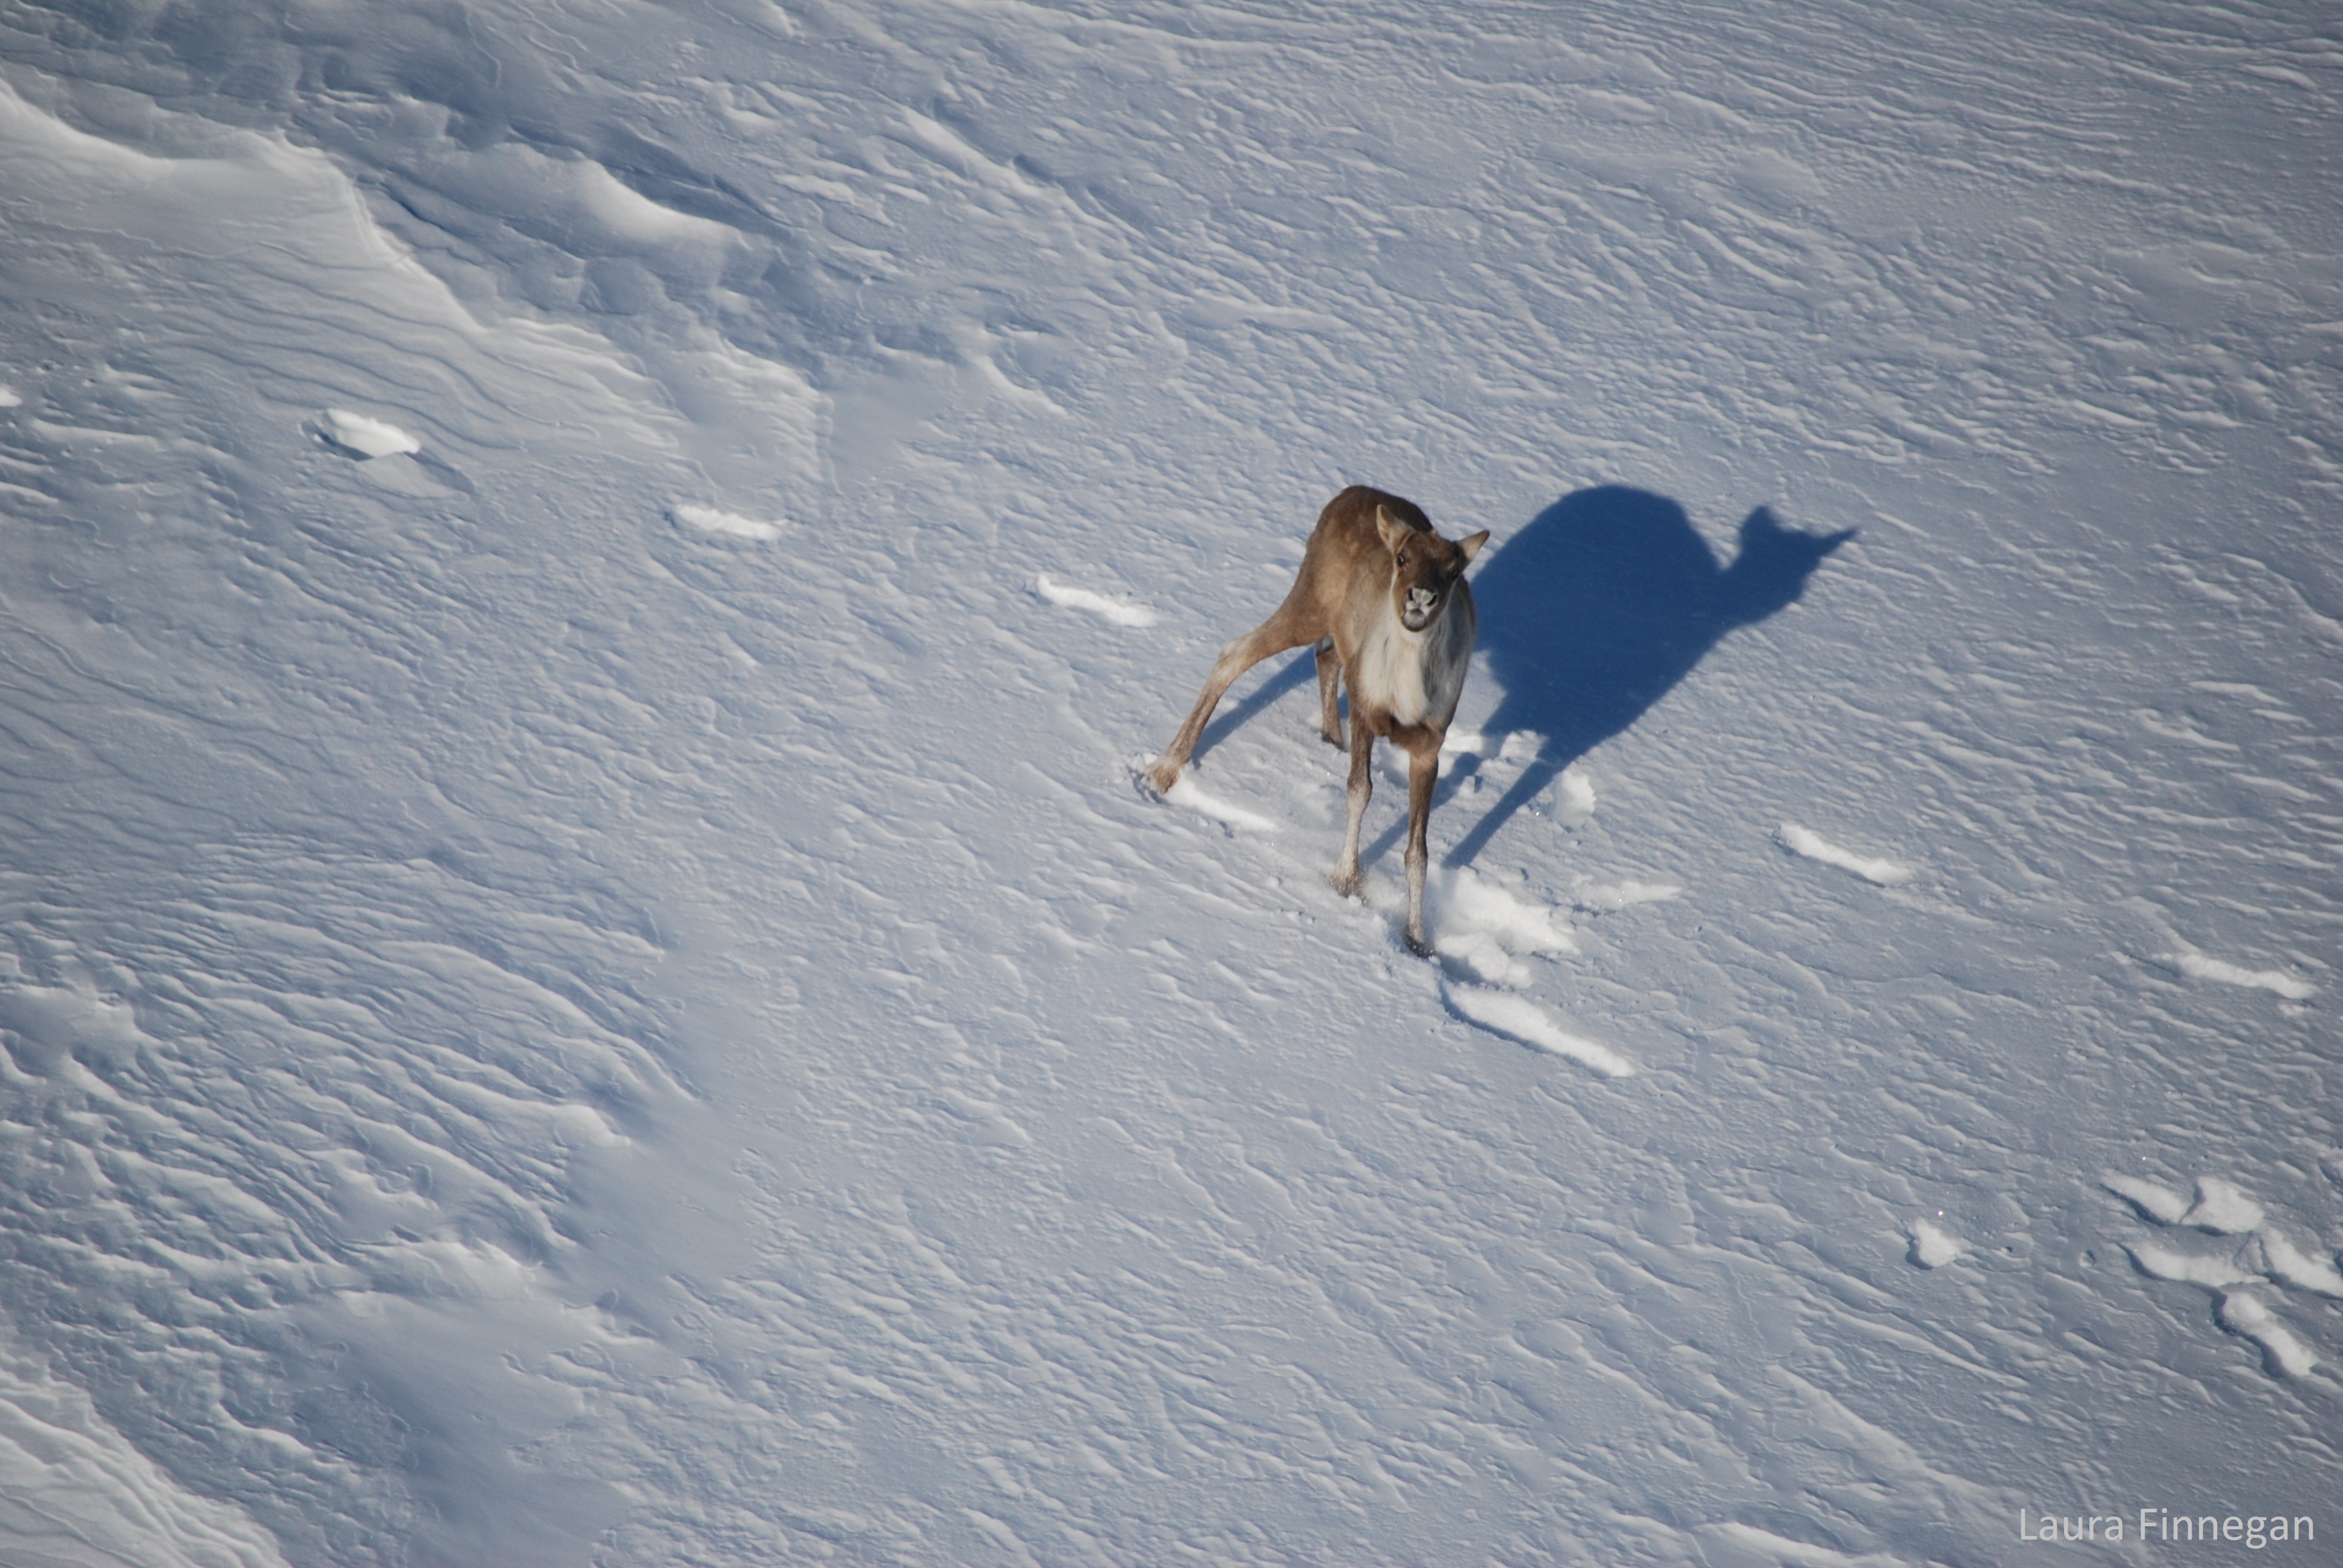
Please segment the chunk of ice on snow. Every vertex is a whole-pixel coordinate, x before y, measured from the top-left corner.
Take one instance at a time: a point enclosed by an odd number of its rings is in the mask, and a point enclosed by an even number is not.
[[[2277,1279],[2293,1286],[2332,1297],[2343,1298],[2343,1273],[2338,1271],[2334,1262],[2324,1256],[2298,1250],[2285,1236],[2272,1230],[2265,1229],[2258,1234],[2268,1272]]]
[[[1778,827],[1779,837],[1784,845],[1796,854],[1849,871],[1879,885],[1896,885],[1911,879],[1912,869],[1889,859],[1863,856],[1838,847],[1805,828],[1785,822]]]
[[[2139,1268],[2155,1278],[2195,1284],[2213,1289],[2248,1282],[2256,1277],[2241,1269],[2234,1259],[2200,1256],[2179,1252],[2150,1242],[2128,1243],[2127,1250]]]
[[[1596,792],[1590,779],[1577,768],[1565,768],[1550,792],[1553,811],[1557,820],[1566,827],[1576,828],[1590,820],[1597,803]]]
[[[1618,911],[1643,903],[1669,900],[1679,897],[1684,890],[1680,884],[1667,881],[1648,882],[1629,879],[1614,883],[1586,882],[1580,884],[1574,893],[1574,903],[1582,910],[1602,912]]]
[[[1428,886],[1435,921],[1442,930],[1453,928],[1482,933],[1497,940],[1509,952],[1575,952],[1576,941],[1569,927],[1557,921],[1554,910],[1516,898],[1501,884],[1475,874],[1469,867],[1434,872]]]
[[[1157,618],[1153,609],[1092,590],[1056,581],[1045,573],[1036,578],[1036,591],[1051,603],[1100,616],[1114,625],[1142,628],[1155,624]]]
[[[2167,1225],[2179,1222],[2189,1208],[2188,1201],[2167,1188],[2144,1179],[2117,1175],[2109,1175],[2102,1178],[2102,1186],[2130,1202],[2147,1217]]]
[[[1163,796],[1167,801],[1210,818],[1235,829],[1267,832],[1276,830],[1278,825],[1274,820],[1209,794],[1195,784],[1190,777],[1182,775]]]
[[[2306,1374],[2317,1365],[2318,1358],[2310,1349],[2276,1319],[2263,1301],[2242,1292],[2231,1292],[2222,1295],[2217,1312],[2222,1323],[2232,1331],[2258,1343],[2274,1367],[2287,1376],[2298,1377]]]
[[[2268,990],[2289,1000],[2303,1001],[2316,994],[2316,988],[2281,970],[2250,970],[2241,966],[2191,951],[2186,951],[2168,956],[2167,960],[2187,977],[2240,987]]]
[[[2206,1177],[2197,1182],[2197,1201],[2180,1218],[2181,1223],[2221,1234],[2241,1234],[2259,1228],[2265,1217],[2262,1208],[2233,1183],[2218,1178]]]
[[[1624,1077],[1635,1073],[1634,1064],[1605,1045],[1565,1030],[1542,1009],[1526,999],[1504,992],[1469,985],[1443,984],[1441,992],[1451,1010],[1468,1022],[1540,1050],[1570,1058],[1606,1076]]]
[[[327,409],[326,416],[335,443],[368,459],[395,455],[413,454],[420,450],[420,439],[402,429],[378,418],[338,408]]]
[[[755,520],[715,507],[693,503],[678,503],[670,508],[670,516],[679,524],[700,532],[763,542],[779,538],[784,530],[779,523]]]
[[[1912,1261],[1921,1268],[1934,1270],[1956,1261],[1966,1248],[1961,1241],[1926,1220],[1914,1221],[1910,1231],[1911,1245],[1909,1256]]]

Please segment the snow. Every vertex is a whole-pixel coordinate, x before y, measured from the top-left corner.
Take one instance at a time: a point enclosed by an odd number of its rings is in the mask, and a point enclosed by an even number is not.
[[[780,538],[784,530],[779,523],[754,519],[711,506],[690,502],[679,502],[671,507],[671,514],[679,524],[704,533],[734,538],[755,542],[766,542]]]
[[[1911,869],[1889,859],[1862,855],[1839,847],[1812,831],[1791,823],[1783,823],[1778,830],[1784,845],[1796,854],[1849,872],[1878,885],[1891,886],[1908,881],[1913,874]]]
[[[1182,807],[1235,829],[1260,832],[1274,832],[1279,825],[1276,820],[1213,795],[1198,785],[1191,774],[1175,780],[1163,798],[1171,804]],[[1131,764],[1134,773],[1146,765],[1147,758],[1133,758]]]
[[[2273,1368],[2288,1377],[2305,1377],[2318,1363],[2318,1357],[2278,1319],[2259,1298],[2243,1292],[2230,1292],[2221,1297],[2217,1312],[2224,1325],[2261,1346]]]
[[[2217,1177],[2205,1177],[2198,1179],[2197,1201],[2180,1216],[2178,1222],[2218,1233],[2236,1234],[2252,1231],[2262,1224],[2265,1215],[2264,1210],[2234,1183]]]
[[[2274,1230],[2264,1230],[2258,1233],[2268,1271],[2274,1277],[2296,1288],[2343,1299],[2343,1273],[2329,1258],[2300,1250],[2282,1233]]]
[[[2265,989],[2290,1000],[2302,1001],[2316,994],[2316,988],[2281,970],[2251,970],[2231,962],[2192,952],[2174,954],[2170,961],[2183,973],[2192,978],[2208,980],[2229,985]]]
[[[1966,1249],[1958,1239],[1926,1219],[1913,1221],[1911,1231],[1911,1261],[1921,1268],[1932,1270],[1940,1268],[1957,1260]]]
[[[2331,198],[2343,43],[2300,7],[1803,4],[1748,19],[1699,7],[969,5],[920,0],[247,6],[0,11],[0,1558],[79,1563],[1518,1562],[1776,1564],[2017,1562],[2016,1512],[2343,1514],[2333,1414],[2343,1349],[2343,1142],[2333,1009],[2343,702],[2343,246]],[[1404,768],[1382,749],[1357,901],[1332,893],[1345,758],[1322,745],[1307,648],[1235,687],[1168,799],[1139,784],[1222,644],[1283,595],[1318,508],[1352,481],[1410,496],[1449,537],[1493,530],[1471,575],[1482,631],[1432,814],[1431,960],[1403,945]]]
[[[1068,584],[1056,583],[1047,573],[1038,576],[1035,588],[1041,597],[1052,604],[1097,615],[1112,625],[1133,628],[1154,626],[1157,618],[1154,611],[1123,598]]]
[[[384,420],[337,408],[326,411],[327,432],[336,445],[364,459],[417,453],[422,445],[416,437]]]
[[[1534,1002],[1519,997],[1471,985],[1453,984],[1443,987],[1443,997],[1456,1015],[1489,1031],[1544,1051],[1571,1059],[1605,1076],[1623,1077],[1634,1073],[1634,1065],[1606,1046],[1567,1030]]]
[[[2153,1181],[2119,1175],[2109,1175],[2101,1183],[2108,1190],[2127,1200],[2147,1218],[2166,1225],[2180,1223],[2192,1207],[2188,1200]]]

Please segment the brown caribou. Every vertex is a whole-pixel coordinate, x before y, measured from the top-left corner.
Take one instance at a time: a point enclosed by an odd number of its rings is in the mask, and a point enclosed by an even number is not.
[[[1329,880],[1345,897],[1360,892],[1360,827],[1370,796],[1373,740],[1383,737],[1409,754],[1409,823],[1405,859],[1409,892],[1406,939],[1413,952],[1428,954],[1422,907],[1428,864],[1428,825],[1443,742],[1461,695],[1476,632],[1476,612],[1463,573],[1490,536],[1485,529],[1453,542],[1439,537],[1419,506],[1362,485],[1338,493],[1321,513],[1294,583],[1279,608],[1256,629],[1224,645],[1191,713],[1145,777],[1160,793],[1171,790],[1226,689],[1255,663],[1288,649],[1314,643],[1323,739],[1338,748],[1345,745],[1337,702],[1338,683],[1347,684],[1351,705],[1346,829],[1342,857]]]

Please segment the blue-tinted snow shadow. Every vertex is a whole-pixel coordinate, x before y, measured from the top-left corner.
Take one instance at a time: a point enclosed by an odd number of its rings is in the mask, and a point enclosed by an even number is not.
[[[1483,727],[1492,735],[1526,729],[1546,737],[1540,753],[1446,856],[1448,865],[1468,864],[1522,806],[1538,796],[1569,763],[1633,724],[1690,671],[1729,631],[1766,618],[1796,600],[1819,563],[1854,534],[1809,535],[1785,529],[1766,507],[1755,509],[1741,523],[1737,550],[1729,568],[1721,565],[1676,501],[1627,487],[1604,486],[1574,492],[1549,507],[1496,551],[1473,578],[1481,644],[1503,696]],[[1450,789],[1479,764],[1463,758]]]

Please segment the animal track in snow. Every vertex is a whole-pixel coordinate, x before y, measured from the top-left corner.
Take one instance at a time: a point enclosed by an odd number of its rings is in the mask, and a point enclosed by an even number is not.
[[[336,447],[364,460],[397,455],[412,455],[421,450],[420,439],[399,427],[372,417],[337,408],[326,410],[327,436]]]
[[[1041,574],[1036,579],[1036,592],[1052,604],[1097,615],[1113,624],[1129,628],[1143,628],[1154,625],[1158,617],[1152,609],[1129,601],[1054,580],[1047,574]]]
[[[1794,853],[1851,872],[1878,885],[1896,885],[1909,880],[1914,873],[1910,868],[1886,858],[1864,856],[1841,848],[1804,828],[1785,821],[1778,829],[1779,840]]]
[[[2286,1376],[2303,1376],[2318,1363],[2317,1354],[2277,1317],[2261,1297],[2236,1288],[2275,1282],[2329,1297],[2343,1298],[2343,1274],[2330,1259],[2303,1250],[2268,1222],[2266,1209],[2234,1183],[2214,1176],[2198,1179],[2193,1203],[2164,1185],[2137,1177],[2107,1175],[2100,1184],[2129,1203],[2142,1217],[2161,1226],[2186,1226],[2221,1235],[2247,1237],[2241,1246],[2211,1253],[2186,1251],[2152,1241],[2127,1241],[2125,1248],[2141,1271],[2156,1279],[2194,1284],[2217,1293],[2216,1315],[2225,1327],[2261,1346],[2268,1366]]]
[[[2212,980],[2227,985],[2268,990],[2293,1002],[2305,1000],[2316,994],[2316,988],[2281,970],[2249,970],[2241,966],[2189,950],[2163,956],[2163,960],[2189,978]]]
[[[677,523],[698,532],[762,542],[779,538],[785,530],[780,523],[757,520],[710,506],[695,503],[678,503],[670,508],[670,516]]]

